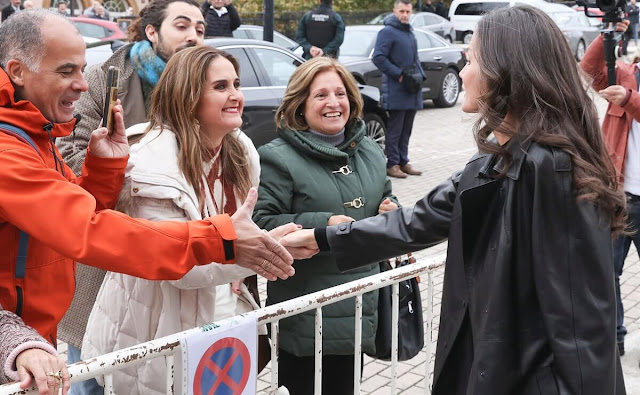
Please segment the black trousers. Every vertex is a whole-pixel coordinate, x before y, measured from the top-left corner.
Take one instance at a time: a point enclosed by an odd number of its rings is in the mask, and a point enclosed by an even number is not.
[[[298,357],[281,349],[279,351],[279,367],[278,371],[279,379],[279,385],[287,387],[291,395],[313,395],[314,383],[314,356]],[[331,395],[353,395],[354,388],[353,384],[354,376],[354,355],[323,355],[322,372],[322,394]],[[361,377],[363,364],[361,362]]]

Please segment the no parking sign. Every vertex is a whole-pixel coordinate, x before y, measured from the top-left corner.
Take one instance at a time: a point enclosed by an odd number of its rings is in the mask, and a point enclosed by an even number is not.
[[[223,321],[220,326],[205,326],[202,331],[187,337],[183,342],[183,365],[184,369],[183,394],[194,395],[254,395],[256,390],[257,338],[257,320],[253,312],[248,314]]]

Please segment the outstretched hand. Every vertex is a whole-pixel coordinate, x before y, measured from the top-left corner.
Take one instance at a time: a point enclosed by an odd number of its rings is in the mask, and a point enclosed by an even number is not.
[[[284,236],[280,241],[283,246],[287,248],[304,248],[310,250],[319,250],[319,247],[316,241],[314,233],[314,229],[303,229],[298,231],[290,233]]]
[[[388,198],[385,198],[381,203],[379,206],[378,213],[380,214],[397,209],[398,208],[397,204],[392,201]]]
[[[129,147],[123,117],[123,109],[119,98],[113,108],[114,122],[114,131],[110,136],[106,127],[102,126],[92,132],[88,146],[91,153],[94,157],[109,158],[117,158],[126,157],[129,153]]]
[[[36,384],[40,395],[57,395],[60,389],[62,389],[62,394],[66,395],[70,387],[70,376],[66,367],[66,363],[56,356],[44,350],[37,348],[32,348],[21,352],[16,359],[16,366],[20,381],[20,389],[26,389]],[[61,377],[56,377],[59,371]]]
[[[290,223],[283,225],[269,231],[269,235],[275,239],[275,240],[279,241],[285,236],[292,233],[297,231],[302,230],[302,226]],[[310,258],[319,252],[319,249],[311,249],[304,247],[285,247],[289,253],[293,256],[294,259],[306,259]]]
[[[268,234],[262,231],[251,219],[254,207],[257,201],[258,194],[256,188],[251,188],[244,203],[231,217],[234,228],[237,235],[236,246],[236,264],[248,268],[253,271],[269,280],[274,281],[278,278],[286,279],[296,273],[292,266],[293,262],[293,258],[289,252]]]

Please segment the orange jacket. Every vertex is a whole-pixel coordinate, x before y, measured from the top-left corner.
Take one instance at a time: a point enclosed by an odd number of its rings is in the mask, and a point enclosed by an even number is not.
[[[627,89],[627,95],[621,106],[609,103],[602,127],[605,144],[613,162],[621,185],[624,179],[624,169],[627,151],[628,137],[634,119],[640,122],[640,96],[635,76],[636,64],[630,64],[619,61],[616,65],[616,83]],[[608,86],[607,70],[604,58],[604,47],[602,35],[589,46],[580,64],[581,68],[593,79],[592,86],[597,91],[604,89]]]
[[[21,310],[22,319],[55,345],[56,327],[70,304],[74,293],[75,261],[107,270],[124,273],[148,279],[179,279],[194,266],[213,262],[234,263],[236,235],[229,217],[220,215],[200,221],[180,222],[153,222],[133,218],[109,209],[114,206],[122,184],[127,158],[108,159],[95,157],[88,153],[81,177],[75,177],[71,169],[60,162],[57,166],[55,156],[60,156],[50,138],[70,135],[76,120],[61,124],[51,124],[30,101],[14,101],[14,89],[6,73],[0,69],[0,122],[12,124],[27,132],[39,148],[40,155],[28,144],[11,135],[0,131],[0,305],[11,311]],[[19,232],[18,228],[29,234],[26,274],[24,279],[15,279],[15,271]]]

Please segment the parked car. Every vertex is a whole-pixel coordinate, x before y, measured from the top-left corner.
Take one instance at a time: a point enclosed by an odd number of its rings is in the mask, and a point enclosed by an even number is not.
[[[546,1],[540,0],[452,0],[449,11],[449,19],[455,27],[456,33],[456,40],[468,44],[471,40],[472,35],[477,23],[482,16],[486,13],[497,8],[508,7],[520,4],[525,4],[535,6],[542,3],[547,4]]]
[[[588,46],[600,33],[600,22],[595,18],[588,18],[583,11],[576,11],[569,7],[559,4],[548,4],[540,9],[544,11],[554,20],[565,36],[572,50],[577,61],[582,59]]]
[[[410,20],[412,27],[431,31],[441,36],[451,43],[455,37],[455,30],[452,23],[446,19],[436,14],[428,12],[417,12],[419,13],[412,14]],[[377,16],[368,22],[366,24],[381,25],[384,23],[384,18],[391,14],[391,12],[386,12]]]
[[[422,93],[424,100],[432,100],[437,107],[450,107],[456,104],[461,88],[459,73],[466,63],[466,56],[464,50],[449,43],[440,37],[428,31],[417,29],[413,29],[417,41],[419,58],[427,79],[423,82]],[[378,25],[346,26],[344,42],[340,48],[339,60],[350,70],[359,83],[381,87],[382,74],[373,63],[372,58],[375,44],[378,33],[384,26]]]
[[[369,24],[378,25],[376,24],[382,25],[384,20],[387,16],[391,14],[391,12],[385,12],[378,15],[366,23]]]
[[[288,82],[291,75],[305,60],[288,50],[270,42],[246,39],[226,38],[205,39],[205,44],[221,49],[233,55],[238,61],[240,65],[240,71],[241,89],[245,98],[242,129],[252,140],[257,147],[269,142],[276,137],[276,128],[274,118],[275,113],[282,100]],[[386,130],[387,114],[380,106],[380,94],[378,88],[360,85],[359,87],[364,101],[364,117],[367,127],[367,135],[383,147]],[[86,49],[86,60],[88,65],[96,64],[104,61],[105,51],[109,48],[105,45]]]
[[[418,28],[431,31],[446,39],[450,43],[452,43],[455,37],[455,32],[454,25],[446,19],[436,14],[428,12],[419,12],[411,15],[410,22],[413,28]]]
[[[233,33],[233,37],[238,38],[250,39],[263,40],[263,27],[256,25],[246,25],[242,24]],[[273,38],[273,43],[290,50],[297,55],[302,57],[303,53],[303,48],[295,41],[286,36],[280,32],[274,31]]]
[[[96,19],[85,17],[70,17],[69,19],[80,32],[82,36],[98,39],[102,41],[122,40],[126,40],[127,38],[126,32],[122,31],[119,27],[117,23],[111,21]]]

